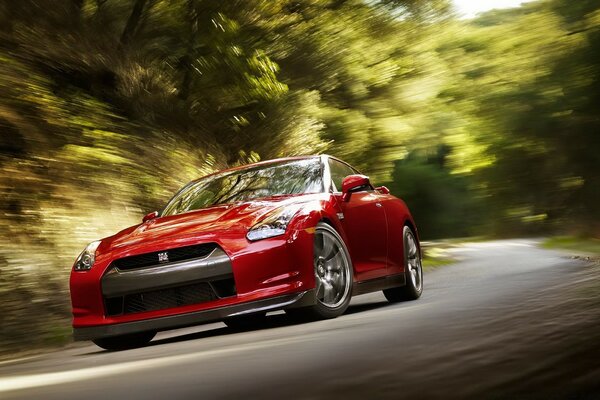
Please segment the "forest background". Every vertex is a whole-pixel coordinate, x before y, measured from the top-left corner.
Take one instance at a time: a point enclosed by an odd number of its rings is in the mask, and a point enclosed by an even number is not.
[[[328,153],[346,160],[405,200],[412,209],[423,239],[474,236],[545,236],[562,233],[600,237],[600,3],[594,0],[540,0],[515,8],[491,11],[470,19],[459,18],[448,0],[63,0],[0,1],[0,351],[4,353],[65,342],[70,337],[68,277],[74,259],[87,243],[137,223],[144,213],[161,208],[184,183],[221,168],[283,156]]]

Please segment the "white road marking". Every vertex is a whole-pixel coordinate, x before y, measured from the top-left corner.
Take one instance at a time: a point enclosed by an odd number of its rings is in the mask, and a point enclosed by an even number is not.
[[[41,357],[41,355],[33,355],[35,356],[30,356],[13,359],[2,361],[0,361],[0,366],[7,365],[15,363],[19,363],[24,361],[33,359]]]
[[[65,371],[0,378],[0,393],[19,390],[62,384],[131,372],[157,368],[162,368],[178,364],[227,354],[286,345],[293,343],[300,343],[318,339],[326,333],[319,330],[311,332],[304,332],[297,336],[279,339],[265,340],[251,344],[238,345],[223,349],[203,351],[195,353],[164,357],[155,359],[148,359]],[[384,314],[391,314],[413,312],[427,306],[427,304],[415,305],[410,307],[394,308],[382,310],[370,311],[366,316],[371,318]],[[350,314],[342,317],[336,321],[342,325],[359,319],[364,319],[365,315]],[[326,324],[331,321],[321,321]]]
[[[291,342],[297,343],[303,341],[302,338],[294,337],[295,338],[278,339],[259,342],[252,344],[235,346],[228,348],[174,356],[170,356],[154,359],[142,360],[66,371],[19,376],[0,378],[0,393],[5,392],[67,383],[119,374],[129,372],[164,367],[187,362],[199,359],[218,356],[226,354],[285,345]]]

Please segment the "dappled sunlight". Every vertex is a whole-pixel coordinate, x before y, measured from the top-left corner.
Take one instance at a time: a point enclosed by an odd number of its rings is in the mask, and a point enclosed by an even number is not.
[[[203,1],[199,0],[82,0],[76,1],[24,0],[0,3],[0,320],[0,354],[70,341],[68,274],[84,245],[139,223],[146,213],[164,208],[169,198],[186,183],[227,167],[280,157],[329,153],[353,164],[377,186],[384,185],[409,204],[423,240],[484,235],[492,237],[541,236],[558,233],[600,237],[600,119],[600,4],[591,0],[547,0],[526,2],[522,7],[490,11],[471,18],[475,11],[455,10],[449,0],[302,1],[266,0]],[[520,240],[487,244],[474,242],[450,252],[498,246],[534,246],[536,241]],[[301,183],[280,175],[263,177],[266,183],[279,182],[271,194]],[[227,201],[244,198],[239,192]]]

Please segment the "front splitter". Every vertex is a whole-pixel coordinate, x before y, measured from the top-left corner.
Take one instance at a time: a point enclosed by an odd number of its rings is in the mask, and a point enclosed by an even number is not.
[[[180,328],[223,320],[225,318],[257,312],[271,311],[312,305],[316,303],[314,290],[301,292],[239,304],[183,314],[155,318],[137,321],[106,325],[78,328],[73,328],[73,336],[76,341],[97,339],[150,331],[160,331]]]

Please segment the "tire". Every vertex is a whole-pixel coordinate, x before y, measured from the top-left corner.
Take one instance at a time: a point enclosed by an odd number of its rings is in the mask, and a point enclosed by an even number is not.
[[[315,286],[316,304],[312,306],[286,310],[291,316],[306,320],[316,320],[336,318],[345,312],[351,300],[353,277],[353,270],[350,256],[344,241],[334,228],[325,223],[318,223],[316,227],[313,251],[314,269],[316,283]]]
[[[157,332],[142,332],[138,333],[125,335],[105,338],[97,339],[93,340],[93,343],[102,348],[111,351],[116,351],[136,348],[144,346],[148,344],[153,339]]]
[[[415,236],[410,227],[404,225],[403,232],[404,260],[405,274],[405,286],[383,290],[384,295],[388,301],[393,303],[397,302],[415,300],[421,296],[423,289],[423,276],[421,254],[419,246]]]
[[[251,330],[258,329],[266,325],[266,313],[255,313],[251,314],[237,316],[226,318],[223,322],[231,329],[235,331],[246,331]]]

